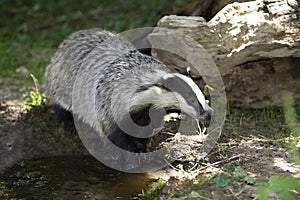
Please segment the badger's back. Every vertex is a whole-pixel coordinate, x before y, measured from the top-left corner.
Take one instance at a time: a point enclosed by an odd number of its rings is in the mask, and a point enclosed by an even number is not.
[[[51,64],[47,67],[45,75],[45,86],[47,95],[51,97],[56,102],[66,109],[71,111],[72,103],[72,92],[75,79],[80,68],[90,64],[95,64],[95,54],[97,54],[97,58],[100,63],[107,62],[110,60],[109,55],[117,56],[124,51],[134,48],[129,43],[125,42],[118,36],[110,32],[98,29],[92,29],[90,30],[84,30],[73,33],[61,43],[57,51],[51,60]],[[90,75],[94,74],[91,70]],[[93,52],[97,48],[97,52]]]
[[[116,34],[99,29],[90,29],[76,32],[72,34],[62,42],[46,70],[45,79],[45,87],[47,95],[57,104],[67,110],[71,111],[93,126],[96,117],[105,122],[111,121],[112,113],[110,113],[110,106],[112,94],[117,94],[113,98],[118,98],[123,102],[125,111],[130,100],[129,94],[133,90],[140,86],[153,83],[163,75],[170,72],[168,68],[160,62],[137,51],[133,45]],[[97,111],[97,116],[90,114]],[[116,110],[121,114],[123,110]]]

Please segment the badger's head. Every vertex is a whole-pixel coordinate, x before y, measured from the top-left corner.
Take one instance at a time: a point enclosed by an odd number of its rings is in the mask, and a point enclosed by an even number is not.
[[[212,108],[208,105],[203,94],[196,84],[194,83],[192,79],[187,76],[177,73],[170,73],[164,75],[158,80],[154,83],[141,86],[135,93],[131,105],[136,108],[142,108],[150,105],[156,108],[161,108],[165,109],[168,113],[173,112],[177,112],[182,113],[202,122],[205,126],[209,126],[209,124],[214,112]]]

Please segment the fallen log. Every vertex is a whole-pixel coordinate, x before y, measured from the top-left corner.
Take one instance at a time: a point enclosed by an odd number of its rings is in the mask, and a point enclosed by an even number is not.
[[[211,55],[219,70],[223,79],[226,88],[228,101],[232,106],[258,108],[263,108],[269,106],[282,106],[281,96],[286,90],[294,93],[296,105],[300,105],[300,29],[299,10],[297,1],[287,0],[257,0],[255,1],[240,3],[233,3],[226,6],[207,23],[202,17],[188,16],[177,16],[173,15],[163,17],[157,24],[158,29],[154,30],[149,36],[150,43],[155,47],[162,37],[166,37],[172,31],[176,31],[183,35],[190,37],[197,43],[203,46],[207,52]],[[153,49],[152,54],[170,66],[180,69],[191,65],[183,59],[173,54],[157,49]],[[195,79],[202,76],[192,66],[192,75]]]

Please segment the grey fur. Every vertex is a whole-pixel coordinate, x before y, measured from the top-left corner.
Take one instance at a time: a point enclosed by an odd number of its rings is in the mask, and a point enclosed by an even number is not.
[[[128,112],[134,106],[143,106],[149,104],[162,104],[156,107],[172,106],[174,97],[171,92],[160,87],[158,84],[164,81],[163,77],[174,74],[174,72],[159,61],[149,56],[142,54],[135,49],[133,45],[114,33],[99,29],[93,29],[79,31],[72,34],[62,42],[46,70],[45,79],[45,86],[47,95],[56,103],[65,109],[71,111],[92,127],[97,130],[97,125],[96,120],[100,120],[102,128],[99,132],[103,132],[107,135],[114,134],[116,130],[115,120],[122,120],[123,114]],[[112,109],[112,102],[116,101],[120,106]],[[145,91],[135,92],[140,88],[146,88]],[[135,101],[139,105],[132,105]],[[163,94],[158,95],[161,91]],[[202,106],[203,108],[208,106]]]

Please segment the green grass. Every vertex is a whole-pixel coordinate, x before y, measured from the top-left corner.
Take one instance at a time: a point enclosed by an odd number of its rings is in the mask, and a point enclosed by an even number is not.
[[[26,67],[29,71],[29,72],[34,74],[40,81],[43,76],[45,67],[49,62],[50,58],[50,54],[53,52],[53,48],[49,47],[50,45],[45,44],[43,41],[17,41],[20,39],[16,39],[10,38],[12,39],[8,39],[0,41],[0,77],[10,77],[16,79],[21,79],[16,73],[16,69],[22,66]],[[29,76],[25,80],[32,80]]]
[[[118,32],[134,28],[149,26],[154,26],[164,13],[174,7],[186,4],[190,1],[178,0],[150,0],[146,1],[134,0],[98,0],[90,1],[68,0],[55,1],[39,0],[30,0],[26,1],[18,0],[1,0],[0,15],[0,79],[7,77],[18,79],[22,79],[15,73],[17,68],[24,66],[41,82],[45,68],[49,62],[51,56],[60,42],[68,35],[76,30],[97,27],[108,29]],[[26,80],[30,80],[29,76]]]
[[[256,137],[267,140],[282,143],[280,142],[284,142],[285,138],[289,135],[288,129],[284,123],[284,113],[282,108],[276,107],[268,107],[261,109],[232,108],[228,107],[227,109],[227,113],[225,126],[226,130],[227,130],[236,134],[235,138],[250,137]],[[256,126],[257,123],[260,126]]]

